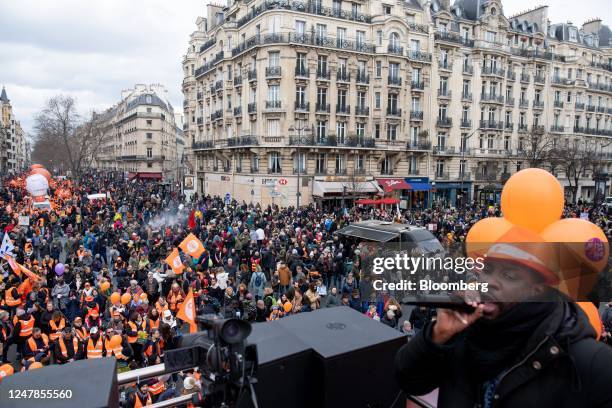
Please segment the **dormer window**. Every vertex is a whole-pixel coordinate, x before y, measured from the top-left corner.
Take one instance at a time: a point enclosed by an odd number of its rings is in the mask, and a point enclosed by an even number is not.
[[[491,15],[494,16],[496,15],[497,11],[493,6],[490,10]]]
[[[578,35],[577,30],[575,27],[569,27],[568,29],[569,37],[569,41],[576,42],[577,42]]]

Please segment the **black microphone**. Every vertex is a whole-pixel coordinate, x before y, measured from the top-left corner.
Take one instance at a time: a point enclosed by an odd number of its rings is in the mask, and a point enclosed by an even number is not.
[[[463,299],[456,295],[418,295],[414,296],[408,296],[404,297],[401,303],[407,305],[424,306],[430,308],[441,308],[460,311],[461,312],[472,313],[476,310],[474,307],[466,303]]]

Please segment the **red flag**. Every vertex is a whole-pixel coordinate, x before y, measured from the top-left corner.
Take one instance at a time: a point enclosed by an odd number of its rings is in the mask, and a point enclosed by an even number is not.
[[[190,333],[194,333],[197,332],[197,325],[195,319],[196,312],[192,289],[190,288],[185,300],[181,305],[177,313],[176,317],[188,323],[190,327]]]
[[[194,230],[196,226],[195,217],[195,210],[192,210],[188,218],[188,227],[190,230]]]

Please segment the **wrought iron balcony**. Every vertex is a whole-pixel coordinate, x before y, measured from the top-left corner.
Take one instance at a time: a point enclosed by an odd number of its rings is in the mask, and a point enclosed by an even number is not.
[[[387,48],[387,51],[392,54],[401,55],[403,55],[403,51],[404,51],[403,47],[395,45],[389,44]]]
[[[317,103],[315,109],[316,112],[319,113],[330,113],[330,104],[325,104]]]
[[[503,129],[503,123],[499,121],[491,120],[481,120],[479,126],[480,129],[488,129],[499,130]]]
[[[528,127],[527,124],[523,123],[519,123],[518,126],[518,131],[521,132],[526,132],[528,131]]]
[[[279,100],[273,100],[271,101],[266,101],[266,109],[281,109],[282,107],[282,102]]]
[[[453,146],[438,145],[433,147],[433,154],[438,155],[453,155],[457,153],[455,147]]]
[[[370,113],[369,107],[365,106],[361,106],[357,105],[355,109],[355,115],[360,116],[369,116],[369,111]]]
[[[522,83],[523,82],[529,83],[530,81],[530,77],[529,75],[525,73],[521,73],[520,79]]]
[[[462,92],[462,100],[468,101],[472,101],[473,97],[472,93],[468,92]]]
[[[544,84],[545,82],[545,76],[542,74],[536,74],[534,77],[534,81],[535,83]]]
[[[510,106],[514,107],[515,105],[515,99],[512,97],[506,97],[505,100],[505,104],[508,106]]]
[[[375,148],[375,139],[371,138],[366,138],[362,136],[352,136],[348,138],[347,138],[344,144],[342,145],[349,147]]]
[[[450,180],[450,174],[447,172],[436,172],[435,175],[435,179],[438,180]]]
[[[423,111],[411,111],[410,114],[410,119],[413,120],[423,120]]]
[[[198,91],[196,95],[197,99],[197,100],[201,100],[203,99],[203,95],[204,93],[200,91],[199,93]]]
[[[456,34],[450,32],[436,31],[434,35],[435,40],[454,43],[466,46],[467,47],[474,47],[474,40],[468,39]]]
[[[532,125],[532,132],[537,133],[543,133],[545,131],[545,127],[542,125]]]
[[[439,61],[439,69],[448,70],[452,70],[452,63],[447,60],[443,60],[445,61]]]
[[[421,61],[426,62],[431,62],[432,58],[431,54],[425,52],[413,50],[412,50],[408,52],[408,57],[413,60]]]
[[[402,78],[398,76],[395,76],[392,75],[388,76],[388,84],[390,85],[397,86],[401,86],[402,84]]]
[[[213,142],[211,141],[198,141],[192,143],[192,149],[199,150],[204,149],[208,149],[213,148]]]
[[[504,128],[505,130],[509,130],[509,131],[513,130],[514,126],[515,125],[511,122],[505,122],[504,124]]]
[[[452,118],[448,117],[438,117],[436,124],[439,127],[451,127],[452,125]]]
[[[473,121],[469,120],[462,119],[460,122],[460,127],[463,128],[471,128],[472,126],[472,122]]]
[[[416,150],[429,151],[431,148],[431,142],[427,141],[408,141],[407,144],[407,149],[412,150]]]
[[[248,109],[247,109],[249,114],[253,114],[257,112],[257,103],[255,102],[253,102],[248,104]]]
[[[294,109],[295,107],[295,111],[304,111],[308,112],[310,109],[310,107],[309,102],[302,102],[296,101],[295,104]]]
[[[304,66],[296,66],[295,71],[295,75],[296,77],[307,78],[309,77],[309,68]]]
[[[578,110],[584,110],[585,108],[585,103],[581,103],[577,102],[575,104],[575,109]]]
[[[196,122],[198,125],[202,125],[203,123],[203,118],[204,117],[200,116],[196,118]]]
[[[488,66],[483,66],[482,71],[482,75],[486,75],[503,77],[505,74],[505,70],[501,68],[492,67]]]
[[[265,68],[265,72],[266,78],[279,77],[281,77],[281,67],[279,66],[274,66],[272,67],[267,67]]]
[[[345,104],[337,104],[336,107],[336,114],[343,114],[347,115],[350,114],[350,106]]]
[[[240,106],[236,107],[235,106],[233,110],[234,116],[242,116],[242,107]]]
[[[516,73],[512,71],[508,70],[506,76],[507,79],[512,82],[516,80]]]
[[[491,94],[487,93],[483,93],[482,95],[481,93],[481,102],[496,103],[503,104],[504,102],[504,97],[501,95]]]
[[[255,69],[253,69],[248,71],[248,79],[249,81],[253,81],[257,80],[257,70]]]
[[[346,70],[339,69],[337,72],[336,80],[338,81],[345,82],[350,82],[350,73]]]
[[[551,125],[550,130],[551,132],[558,133],[564,133],[565,131],[565,127],[558,125]]]
[[[237,137],[232,137],[227,139],[227,144],[229,147],[248,146],[255,146],[259,145],[259,142],[257,137],[252,135],[245,135]]]
[[[233,79],[234,86],[236,86],[237,87],[242,85],[242,76],[235,76]]]
[[[462,69],[463,74],[469,75],[473,75],[473,65],[469,65],[463,64]]]
[[[414,90],[424,90],[424,82],[422,81],[412,81],[411,84],[411,89]]]
[[[327,70],[321,69],[317,69],[317,79],[321,79],[328,80],[331,78],[330,70],[328,68]]]
[[[369,75],[368,75],[364,72],[358,70],[357,72],[356,81],[359,84],[369,84],[370,80]]]
[[[533,107],[539,109],[543,109],[544,107],[544,101],[540,100],[534,100],[533,103]]]
[[[449,98],[451,97],[451,91],[448,89],[443,89],[439,88],[438,91],[438,97]]]
[[[564,105],[564,102],[559,100],[555,100],[554,103],[554,107],[559,109],[563,109]]]
[[[216,80],[214,87],[215,91],[218,91],[223,89],[223,80],[218,80],[217,82]]]
[[[387,116],[396,117],[401,117],[402,111],[402,110],[398,108],[394,108],[388,107],[386,112],[387,114]]]
[[[524,108],[528,108],[529,106],[529,101],[525,99],[520,99],[519,102],[519,107]]]
[[[586,105],[586,110],[589,112],[595,112],[596,109],[594,105]]]
[[[217,110],[211,114],[211,121],[213,121],[218,120],[223,118],[223,113],[222,109],[218,109],[220,110]]]

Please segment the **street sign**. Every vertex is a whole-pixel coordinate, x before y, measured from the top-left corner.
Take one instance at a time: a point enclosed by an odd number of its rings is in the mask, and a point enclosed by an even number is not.
[[[288,184],[288,180],[285,178],[281,178],[278,180],[278,184],[283,186]]]

